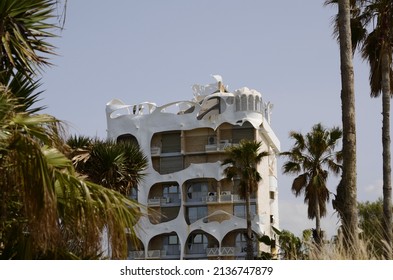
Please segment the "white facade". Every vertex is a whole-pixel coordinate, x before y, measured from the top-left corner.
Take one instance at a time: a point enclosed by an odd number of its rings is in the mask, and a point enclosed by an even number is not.
[[[244,138],[263,142],[262,151],[268,151],[271,155],[264,159],[257,169],[262,177],[257,194],[252,200],[253,217],[252,228],[256,234],[273,236],[272,226],[279,228],[276,154],[280,151],[280,144],[270,126],[271,104],[264,102],[260,93],[243,87],[230,93],[222,84],[220,76],[214,76],[216,83],[204,86],[193,85],[194,97],[192,101],[173,102],[162,106],[147,102],[135,105],[127,105],[117,99],[110,101],[106,107],[108,137],[112,139],[127,139],[137,142],[149,160],[147,175],[138,187],[138,202],[147,206],[147,215],[140,219],[137,228],[139,247],[130,246],[129,259],[215,259],[220,258],[231,259],[244,258],[245,241],[242,235],[246,228],[246,221],[244,215],[244,200],[238,195],[236,183],[225,180],[221,163],[224,158],[224,149],[231,145],[235,145]],[[256,246],[257,250],[269,251],[271,249],[263,245]]]

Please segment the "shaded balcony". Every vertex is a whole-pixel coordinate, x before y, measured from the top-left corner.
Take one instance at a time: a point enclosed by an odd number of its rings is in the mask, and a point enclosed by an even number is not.
[[[169,221],[175,219],[178,215],[180,209],[181,201],[181,195],[179,186],[177,182],[162,182],[160,183],[154,184],[150,190],[148,198],[148,206],[149,218],[152,223],[156,224]]]
[[[148,259],[180,259],[181,248],[179,240],[177,234],[173,232],[169,234],[161,234],[157,236],[153,237],[149,243],[148,252]]]
[[[202,231],[193,231],[189,236],[186,243],[185,248],[185,259],[208,259],[208,252],[211,252],[207,249],[209,248],[218,248],[219,244],[217,240],[212,236],[209,234]]]

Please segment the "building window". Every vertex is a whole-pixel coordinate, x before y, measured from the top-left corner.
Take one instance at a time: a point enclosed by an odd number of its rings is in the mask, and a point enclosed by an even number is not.
[[[179,171],[184,169],[183,157],[181,156],[170,156],[168,157],[161,157],[160,160],[160,174],[168,174]]]
[[[240,183],[241,183],[239,178],[235,178],[234,181],[233,189],[233,193],[238,194],[240,199],[245,200],[245,191],[244,187],[242,187]],[[257,193],[258,192],[254,192],[250,193],[250,199],[256,199]]]
[[[207,207],[205,206],[200,206],[196,207],[188,207],[187,210],[187,218],[188,224],[191,224],[198,220],[207,216]]]
[[[171,235],[166,235],[163,241],[164,245],[164,250],[166,251],[166,255],[180,255],[180,245],[178,236],[175,234]]]
[[[175,245],[179,244],[178,236],[176,235],[171,235],[169,236],[168,237],[168,245]]]
[[[180,202],[180,197],[179,186],[175,185],[164,185],[163,188],[163,198],[167,198],[168,201],[166,202],[170,203]]]
[[[246,253],[247,251],[247,238],[246,233],[242,232],[238,234],[237,235],[235,240],[236,244],[236,248],[240,248],[240,252],[242,253]],[[255,238],[255,234],[253,237],[253,241],[254,253],[257,253],[258,250],[257,249],[258,246],[256,245],[258,244]]]
[[[237,217],[241,218],[246,219],[246,205],[242,204],[238,205],[234,205],[234,215]],[[251,217],[253,220],[253,218],[256,214],[256,206],[255,204],[251,204],[250,206],[251,212]]]
[[[232,130],[232,139],[233,143],[238,143],[243,139],[250,140],[254,140],[255,138],[255,129],[249,122],[245,122],[242,126],[234,126]]]
[[[274,191],[270,191],[269,193],[270,199],[274,199],[273,200],[275,199],[275,195]]]
[[[208,246],[208,239],[206,235],[201,233],[197,233],[195,234],[191,234],[188,240],[187,247],[188,245],[188,253],[191,254],[205,254]]]
[[[197,183],[193,183],[188,187],[187,194],[187,201],[194,202],[198,202],[203,201],[203,200],[207,195],[208,197],[208,183],[206,182],[195,182]]]
[[[170,132],[172,133],[168,133],[162,134],[161,138],[162,148],[162,153],[179,153],[181,150],[181,136],[180,132]]]

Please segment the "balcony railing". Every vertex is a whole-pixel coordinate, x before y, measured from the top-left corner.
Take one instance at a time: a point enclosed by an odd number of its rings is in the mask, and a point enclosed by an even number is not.
[[[131,259],[144,259],[144,251],[129,251],[128,258]]]
[[[180,245],[166,245],[160,250],[148,250],[147,253],[147,257],[145,257],[145,252],[143,251],[129,251],[128,258],[129,259],[139,260],[144,259],[158,259],[173,258],[180,257]]]
[[[239,145],[237,144],[233,144],[228,140],[220,140],[219,143],[213,143],[206,145],[205,146],[205,150],[206,152],[219,151],[224,151],[227,147]]]
[[[172,204],[173,207],[173,204],[180,204],[180,199],[173,197],[175,198],[167,197],[154,197],[156,198],[152,198],[148,199],[148,206],[154,207],[166,206],[164,205]]]
[[[162,250],[149,250],[147,253],[147,259],[159,259],[166,256],[166,251]]]
[[[235,248],[233,247],[223,247],[219,248],[208,248],[206,249],[206,253],[208,257],[221,256],[234,256],[235,254]]]
[[[167,200],[166,198],[150,198],[152,199],[148,199],[148,206],[161,206],[162,204],[166,204]]]
[[[217,193],[209,193],[209,195],[202,198],[202,202],[203,201],[207,203],[221,203],[225,202],[244,201],[240,199],[239,195],[235,194],[231,194],[231,192],[226,191],[222,191],[220,195],[217,195]]]
[[[161,148],[159,147],[153,147],[155,146],[151,147],[151,155],[154,156],[159,156],[161,153]]]

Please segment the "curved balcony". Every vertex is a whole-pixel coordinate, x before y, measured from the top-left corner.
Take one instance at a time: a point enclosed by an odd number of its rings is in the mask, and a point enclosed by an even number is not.
[[[154,224],[165,222],[175,219],[178,215],[180,210],[181,200],[181,195],[179,186],[177,182],[161,182],[152,186],[149,193],[148,200],[148,205],[149,217],[150,221]]]

